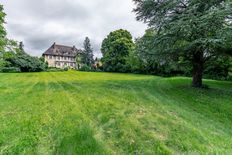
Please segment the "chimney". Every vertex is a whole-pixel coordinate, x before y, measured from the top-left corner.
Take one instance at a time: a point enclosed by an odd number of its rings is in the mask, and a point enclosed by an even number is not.
[[[55,48],[56,42],[54,42],[52,46],[54,47],[52,48]]]
[[[74,51],[76,48],[74,44],[73,49]]]

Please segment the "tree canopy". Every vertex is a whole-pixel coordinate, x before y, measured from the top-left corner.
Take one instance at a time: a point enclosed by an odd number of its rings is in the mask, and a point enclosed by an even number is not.
[[[231,25],[232,5],[229,0],[174,0],[134,0],[137,7],[134,10],[137,16],[137,20],[143,21],[158,32],[156,36],[155,34],[153,44],[155,49],[153,54],[156,54],[157,57],[166,57],[172,55],[179,55],[184,57],[190,61],[193,67],[193,80],[192,85],[195,87],[202,87],[202,79],[205,62],[216,56],[231,52],[231,39],[232,29]]]
[[[1,54],[5,49],[6,43],[6,31],[4,27],[5,19],[6,14],[5,14],[3,9],[3,5],[0,5],[0,50]]]
[[[103,41],[101,49],[101,51],[103,55],[102,61],[103,63],[103,67],[105,71],[118,72],[126,72],[127,70],[127,66],[126,61],[129,54],[133,49],[134,48],[134,44],[132,39],[132,35],[127,30],[123,30],[121,29],[110,33]]]

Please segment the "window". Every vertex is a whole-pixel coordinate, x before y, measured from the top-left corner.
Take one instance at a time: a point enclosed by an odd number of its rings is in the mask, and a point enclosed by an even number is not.
[[[52,59],[52,56],[49,56],[49,59]]]

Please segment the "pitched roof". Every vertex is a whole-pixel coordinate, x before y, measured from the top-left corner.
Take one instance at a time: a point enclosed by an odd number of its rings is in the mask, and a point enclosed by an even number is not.
[[[69,46],[59,45],[55,43],[50,47],[50,48],[43,53],[43,55],[50,55],[61,56],[65,56],[74,57],[79,53],[81,53],[81,50],[78,50],[75,46],[71,47]]]

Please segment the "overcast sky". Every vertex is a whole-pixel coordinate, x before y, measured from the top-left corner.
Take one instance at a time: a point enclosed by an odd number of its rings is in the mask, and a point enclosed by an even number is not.
[[[79,48],[82,48],[83,41],[86,36],[90,38],[95,52],[95,56],[100,56],[100,48],[102,40],[112,31],[121,28],[129,30],[132,33],[133,37],[138,37],[143,35],[146,25],[135,20],[135,15],[132,11],[134,7],[132,0],[0,0],[0,3],[4,5],[5,13],[7,14],[6,21],[7,22],[6,27],[9,38],[24,42],[26,51],[35,56],[39,56],[49,47],[55,42],[58,44],[62,44],[71,46],[75,45]]]

